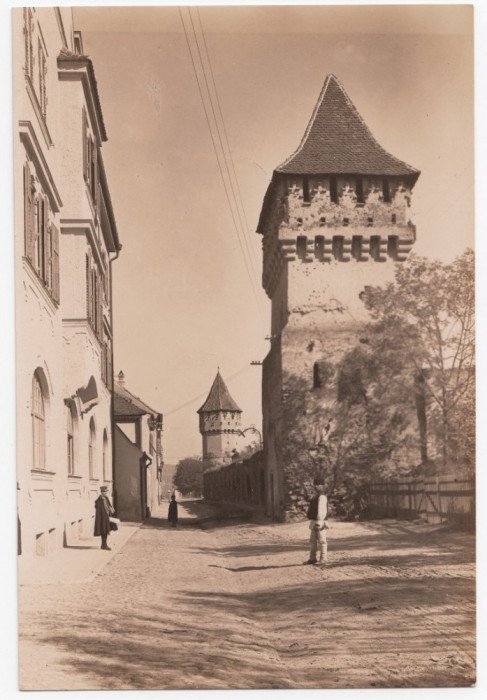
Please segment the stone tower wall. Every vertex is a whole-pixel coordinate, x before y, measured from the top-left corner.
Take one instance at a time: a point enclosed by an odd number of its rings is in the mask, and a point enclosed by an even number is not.
[[[266,470],[267,513],[281,520],[291,517],[304,498],[302,464],[288,458],[293,449],[287,442],[291,427],[298,423],[304,434],[310,437],[310,449],[324,427],[316,422],[313,408],[319,404],[322,415],[332,417],[337,395],[337,374],[334,370],[348,352],[359,343],[363,328],[369,317],[361,298],[366,286],[382,285],[393,280],[396,261],[405,260],[415,240],[415,228],[409,219],[410,189],[405,179],[389,178],[385,196],[382,178],[362,178],[363,202],[357,202],[356,177],[337,177],[337,203],[331,202],[329,177],[309,177],[306,192],[303,177],[285,176],[277,186],[276,205],[268,215],[264,237],[264,287],[272,300],[271,349],[264,362],[263,375],[264,446]],[[315,363],[324,363],[331,368],[323,386],[317,391],[313,384]]]

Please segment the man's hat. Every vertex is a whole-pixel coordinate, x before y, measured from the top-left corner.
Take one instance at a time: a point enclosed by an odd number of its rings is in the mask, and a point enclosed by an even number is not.
[[[320,477],[315,477],[313,481],[314,486],[324,486],[324,480]]]
[[[108,491],[108,487],[106,486],[101,486],[100,489],[102,491]]]

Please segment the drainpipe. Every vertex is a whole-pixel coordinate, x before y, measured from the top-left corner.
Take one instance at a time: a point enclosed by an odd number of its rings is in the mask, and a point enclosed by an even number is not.
[[[112,489],[113,507],[117,513],[117,495],[116,486],[115,463],[115,426],[114,403],[114,344],[113,321],[113,291],[112,264],[119,256],[123,246],[119,243],[114,257],[109,259],[110,287],[110,325],[112,334],[111,343],[111,375],[109,379],[110,397],[110,409],[111,431],[112,437],[111,441],[112,453]]]

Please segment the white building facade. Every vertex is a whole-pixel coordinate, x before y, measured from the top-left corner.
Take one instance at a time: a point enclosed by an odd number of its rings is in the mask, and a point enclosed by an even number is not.
[[[13,10],[15,246],[17,387],[17,444],[19,551],[23,556],[46,554],[92,530],[95,500],[101,485],[112,485],[112,336],[111,267],[121,250],[100,149],[107,138],[91,59],[83,54],[81,33],[74,31],[71,8],[36,7]]]

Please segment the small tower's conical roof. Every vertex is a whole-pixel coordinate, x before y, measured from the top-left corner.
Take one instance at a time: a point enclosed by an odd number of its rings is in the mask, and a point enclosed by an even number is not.
[[[299,147],[286,161],[276,168],[277,173],[300,175],[327,174],[344,174],[398,176],[413,176],[417,178],[419,171],[393,156],[383,149],[372,134],[336,77],[330,74],[326,79],[319,99]]]
[[[197,413],[206,412],[223,411],[242,412],[241,410],[231,396],[224,381],[218,371],[205,403],[198,409]]]

